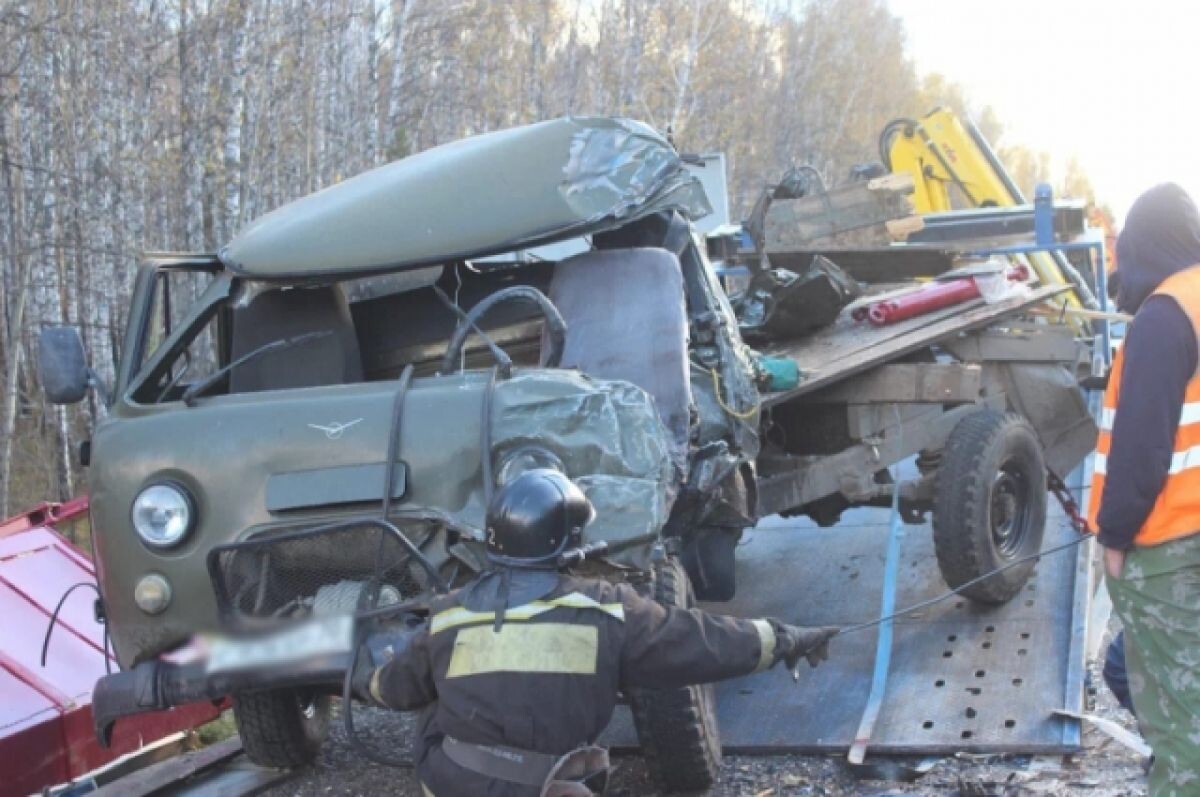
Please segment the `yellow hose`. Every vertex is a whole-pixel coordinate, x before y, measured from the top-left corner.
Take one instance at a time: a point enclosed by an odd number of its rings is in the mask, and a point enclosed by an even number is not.
[[[758,411],[757,405],[747,411],[741,412],[735,410],[726,404],[721,394],[721,387],[720,376],[717,369],[709,369],[713,380],[715,397],[720,407],[728,414],[740,420],[745,420],[754,416]]]

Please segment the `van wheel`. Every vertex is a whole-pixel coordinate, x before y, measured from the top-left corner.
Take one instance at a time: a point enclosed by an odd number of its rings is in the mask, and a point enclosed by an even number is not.
[[[715,693],[712,683],[667,690],[633,689],[630,699],[635,727],[649,769],[661,789],[666,792],[692,792],[708,790],[716,782],[721,762],[721,743],[715,708]],[[690,581],[678,559],[672,558],[655,568],[653,580],[653,596],[660,604],[690,609],[694,602]]]
[[[1031,425],[1018,414],[983,411],[966,416],[953,430],[944,449],[936,477],[934,495],[933,538],[939,567],[948,585],[955,589],[1000,567],[1037,553],[1041,549],[1047,512],[1046,472],[1041,446]],[[962,594],[982,604],[1005,604],[1019,592],[1032,573],[1037,560],[1031,560],[965,588]]]
[[[261,766],[284,769],[298,767],[309,763],[315,759],[328,731],[330,712],[330,697],[298,689],[276,689],[235,694],[233,698],[234,715],[245,752],[252,761]]]
[[[736,547],[743,530],[739,527],[704,527],[695,530],[682,547],[680,558],[689,578],[693,593],[698,600],[723,602],[732,600],[736,592]]]

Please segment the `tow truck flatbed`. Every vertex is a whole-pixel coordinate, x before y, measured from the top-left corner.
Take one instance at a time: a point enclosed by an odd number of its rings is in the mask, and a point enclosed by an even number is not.
[[[1047,286],[991,304],[980,299],[942,309],[896,323],[878,327],[852,320],[850,313],[844,311],[835,323],[800,340],[767,347],[766,354],[793,359],[801,369],[801,380],[795,388],[763,395],[762,406],[768,408],[820,389],[961,333],[984,328],[1007,316],[1015,315],[1063,292],[1065,286]]]

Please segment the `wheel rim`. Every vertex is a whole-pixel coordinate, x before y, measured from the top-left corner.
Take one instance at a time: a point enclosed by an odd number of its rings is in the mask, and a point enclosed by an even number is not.
[[[1028,534],[1030,507],[1029,480],[1018,463],[1013,460],[1007,460],[1000,466],[992,485],[989,506],[989,520],[993,543],[998,553],[1005,558],[1012,558],[1021,548]]]

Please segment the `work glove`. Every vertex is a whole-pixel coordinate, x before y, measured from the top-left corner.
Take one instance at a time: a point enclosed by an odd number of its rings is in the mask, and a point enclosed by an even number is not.
[[[377,671],[393,660],[398,653],[406,649],[411,643],[412,631],[401,626],[385,626],[370,633],[359,647],[351,680],[352,693],[357,698],[367,703],[378,704],[379,702],[371,692],[371,683]]]
[[[371,682],[378,668],[375,664],[368,645],[364,643],[358,648],[358,654],[355,659],[353,672],[351,676],[351,688],[353,696],[359,700],[374,705],[378,703],[370,691]]]
[[[828,644],[830,639],[841,630],[836,627],[808,627],[789,625],[774,619],[769,619],[776,635],[776,641],[773,665],[783,661],[789,669],[795,670],[801,658],[805,658],[812,668],[828,658]]]

